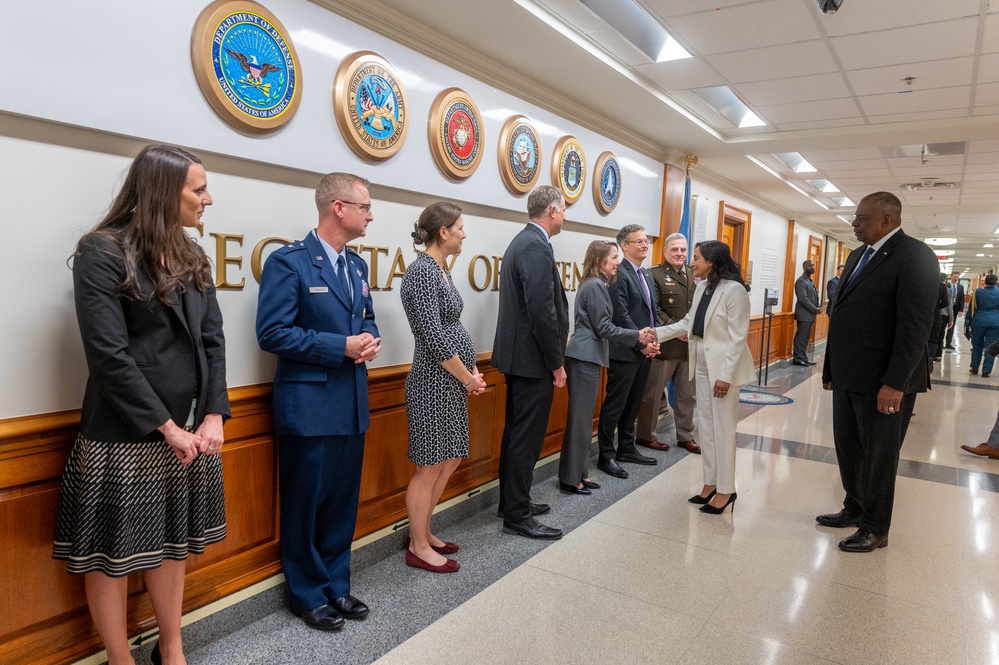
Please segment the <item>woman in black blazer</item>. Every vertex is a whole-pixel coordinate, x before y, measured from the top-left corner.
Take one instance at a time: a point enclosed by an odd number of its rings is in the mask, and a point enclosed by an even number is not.
[[[223,441],[223,419],[229,416],[222,323],[208,258],[185,229],[198,227],[204,208],[212,203],[200,159],[173,146],[148,146],[135,159],[121,189],[103,220],[80,240],[73,258],[74,294],[78,321],[89,371],[79,433],[64,472],[53,557],[67,561],[69,573],[84,574],[88,604],[111,665],[132,663],[126,632],[127,574],[143,570],[161,634],[152,655],[153,663],[184,662],[180,631],[186,557],[225,537],[226,529],[220,452]]]
[[[593,419],[600,382],[601,368],[609,365],[609,339],[628,346],[654,341],[651,333],[617,327],[613,322],[611,298],[608,289],[608,282],[616,278],[618,265],[616,244],[609,241],[597,240],[590,243],[584,256],[582,282],[576,294],[574,309],[574,330],[567,347],[565,364],[569,400],[567,418],[562,445],[559,470],[560,488],[563,492],[586,495],[600,486],[589,479],[588,472],[593,430]]]

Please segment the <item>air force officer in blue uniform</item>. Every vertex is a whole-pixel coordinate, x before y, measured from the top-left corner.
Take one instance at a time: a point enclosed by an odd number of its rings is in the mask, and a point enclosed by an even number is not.
[[[281,557],[290,594],[291,609],[311,627],[322,630],[338,630],[347,619],[364,619],[369,609],[350,594],[350,549],[356,521],[365,432],[369,425],[366,361],[376,358],[380,346],[368,284],[368,266],[346,243],[363,236],[372,218],[367,179],[337,172],[324,177],[316,189],[319,226],[305,237],[273,252],[265,264],[260,283],[256,328],[260,348],[279,356],[273,390],[274,431],[279,440],[281,520]]]

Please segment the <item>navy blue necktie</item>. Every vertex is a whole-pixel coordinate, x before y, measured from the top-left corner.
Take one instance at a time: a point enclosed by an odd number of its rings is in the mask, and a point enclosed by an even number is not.
[[[345,258],[343,254],[338,256],[337,264],[340,283],[344,294],[349,301],[351,298],[351,293]]]
[[[874,247],[868,247],[857,266],[852,273],[848,282],[848,284],[852,282],[856,276],[866,265],[875,252]]]

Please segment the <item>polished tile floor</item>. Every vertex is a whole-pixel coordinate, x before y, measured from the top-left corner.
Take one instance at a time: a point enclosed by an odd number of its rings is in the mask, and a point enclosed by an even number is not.
[[[999,526],[998,461],[972,457],[957,446],[985,440],[999,405],[999,380],[968,376],[967,342],[963,352],[948,351],[934,371],[935,389],[918,398],[915,417],[903,447],[890,546],[871,554],[842,554],[835,543],[851,531],[818,527],[814,515],[839,509],[843,498],[832,448],[830,395],[822,389],[819,369],[791,368],[772,371],[770,389],[795,400],[787,406],[744,407],[737,466],[738,510],[720,517],[704,515],[685,501],[701,485],[699,458],[688,455],[580,525],[375,661],[387,664],[444,662],[523,663],[584,662],[633,663],[938,663],[999,663]],[[616,480],[594,474],[605,485]]]

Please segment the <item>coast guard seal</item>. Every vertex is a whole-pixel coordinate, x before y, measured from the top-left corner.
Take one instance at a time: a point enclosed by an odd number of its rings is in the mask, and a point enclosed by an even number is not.
[[[213,109],[225,120],[238,129],[251,132],[266,132],[282,126],[295,114],[301,97],[301,78],[297,55],[285,29],[274,15],[258,4],[249,0],[217,0],[204,9],[196,21],[191,44],[192,63],[199,86]]]

